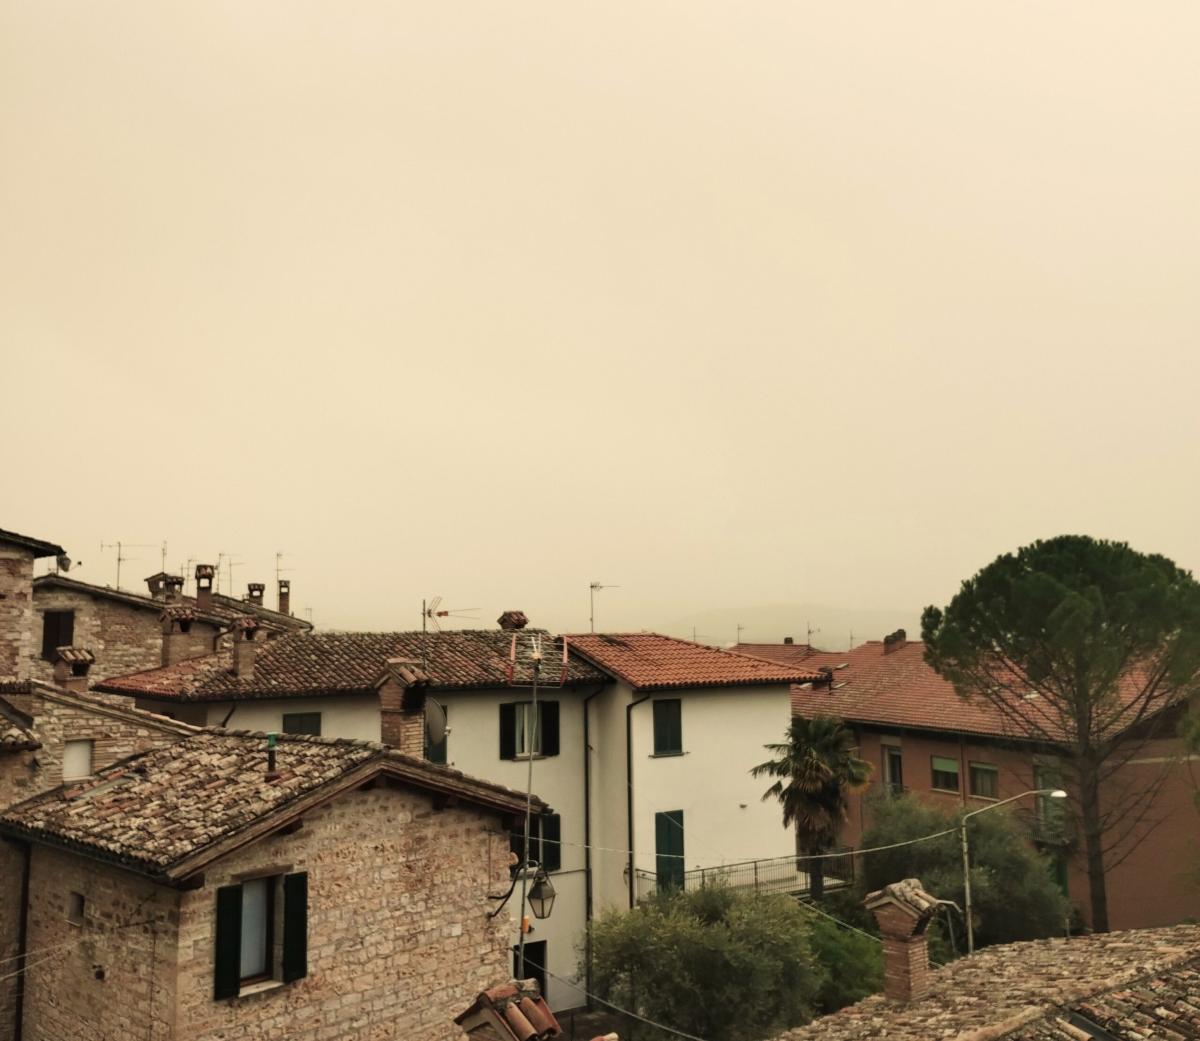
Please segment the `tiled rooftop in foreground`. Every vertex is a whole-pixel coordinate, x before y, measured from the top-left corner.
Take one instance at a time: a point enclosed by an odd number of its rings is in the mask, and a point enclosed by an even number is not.
[[[1193,1041],[1200,1036],[1200,924],[1001,945],[956,961],[929,974],[930,994],[909,1004],[897,1004],[879,994],[778,1037],[776,1041],[1008,1041]]]

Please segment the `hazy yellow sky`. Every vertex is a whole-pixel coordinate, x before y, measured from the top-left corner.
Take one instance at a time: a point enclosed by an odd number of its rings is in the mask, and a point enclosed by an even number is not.
[[[425,595],[493,617],[510,606],[555,629],[586,628],[589,580],[621,584],[603,595],[602,627],[676,630],[705,614],[708,639],[767,638],[802,629],[806,611],[905,624],[1002,550],[1067,530],[1120,538],[1200,568],[1197,475],[1200,230],[1200,14],[1193,2],[771,2],[501,3],[0,0],[0,264],[4,453],[0,525],[64,543],[92,581],[113,581],[114,561],[99,542],[169,543],[170,564],[234,553],[236,584],[271,578],[275,550],[289,552],[297,607],[312,605],[318,626],[411,628]],[[122,584],[158,569],[157,551],[142,549]]]

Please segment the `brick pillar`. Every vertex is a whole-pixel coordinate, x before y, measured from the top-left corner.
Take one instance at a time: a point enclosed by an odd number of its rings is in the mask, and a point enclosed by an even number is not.
[[[195,569],[196,589],[196,606],[199,611],[204,612],[210,611],[212,606],[212,598],[215,570],[212,565],[198,564]]]
[[[406,754],[419,758],[425,758],[425,684],[421,682],[409,686],[389,671],[378,687],[381,717],[381,741]]]
[[[918,879],[908,879],[888,886],[867,896],[864,904],[874,915],[881,934],[884,960],[884,993],[890,1000],[906,1003],[916,1000],[928,993],[930,988],[930,973],[926,930],[939,902],[923,890]]]

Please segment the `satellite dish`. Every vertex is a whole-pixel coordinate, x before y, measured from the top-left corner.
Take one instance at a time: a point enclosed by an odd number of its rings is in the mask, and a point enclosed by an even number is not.
[[[56,561],[58,569],[64,572],[69,571],[72,562],[70,558],[67,554],[63,553],[58,555]]]
[[[427,697],[425,704],[425,736],[429,745],[439,745],[444,739],[447,732],[447,715],[444,707],[431,697]]]

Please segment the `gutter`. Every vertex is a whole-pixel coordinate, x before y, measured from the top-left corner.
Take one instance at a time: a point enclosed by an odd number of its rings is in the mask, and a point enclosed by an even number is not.
[[[594,905],[594,888],[592,864],[591,821],[590,719],[589,703],[607,688],[605,681],[582,700],[583,722],[584,803],[585,919],[585,989],[589,996],[593,989],[592,984],[593,968],[591,927]]]
[[[632,744],[632,710],[638,705],[650,699],[651,694],[645,694],[626,705],[626,756],[627,778],[627,833],[629,905],[631,911],[636,905],[636,882],[634,852],[634,829],[633,806],[634,798]]]
[[[13,1024],[13,1041],[21,1041],[22,1037],[27,957],[30,877],[31,871],[32,843],[22,842],[23,851],[22,875],[20,887],[15,1005]]]

